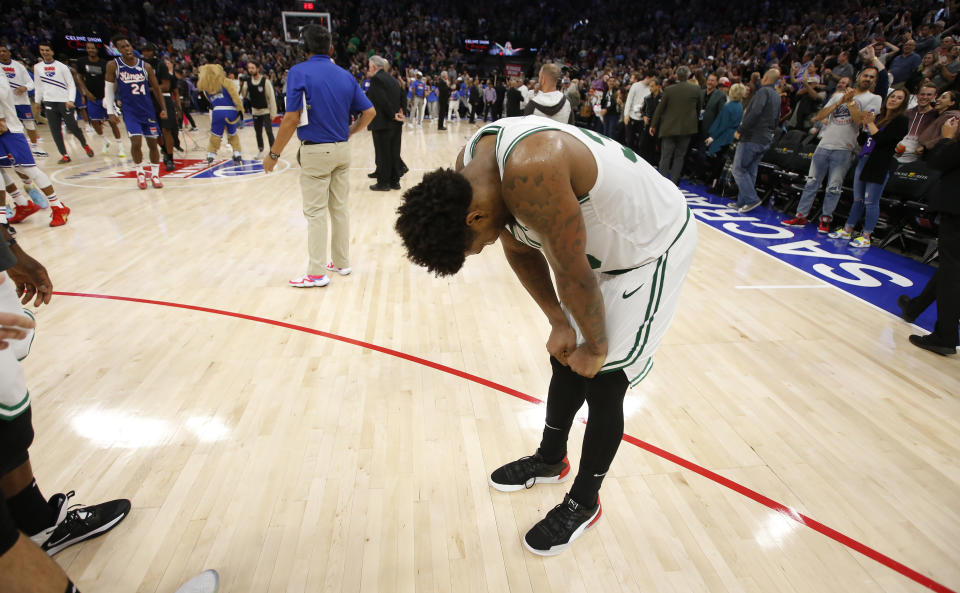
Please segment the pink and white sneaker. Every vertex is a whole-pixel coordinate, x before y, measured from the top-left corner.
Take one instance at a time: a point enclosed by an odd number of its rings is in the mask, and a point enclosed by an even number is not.
[[[147,189],[147,185],[146,178],[145,174],[140,170],[137,174],[137,185],[139,189],[143,190]]]
[[[326,269],[331,272],[336,272],[341,275],[344,276],[348,275],[352,272],[352,268],[348,267],[342,268],[337,267],[331,262],[327,264]]]
[[[326,275],[314,276],[308,274],[289,281],[289,285],[295,287],[322,287],[327,285],[330,281]]]

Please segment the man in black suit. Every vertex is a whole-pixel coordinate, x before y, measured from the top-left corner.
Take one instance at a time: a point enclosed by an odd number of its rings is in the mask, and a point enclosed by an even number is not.
[[[910,335],[909,340],[913,345],[945,356],[956,354],[958,343],[958,325],[960,321],[960,201],[955,193],[960,181],[960,144],[957,140],[960,119],[953,117],[943,124],[941,131],[941,139],[926,157],[928,164],[941,171],[942,176],[930,200],[930,210],[940,213],[939,236],[938,244],[940,265],[920,295],[912,299],[905,295],[899,296],[898,303],[902,310],[901,317],[911,323],[936,300],[937,306],[937,318],[934,331],[926,335]]]
[[[504,83],[502,78],[498,77],[495,86],[496,97],[493,110],[493,121],[500,120],[503,116],[503,109],[505,97],[507,89],[506,85]]]
[[[505,94],[505,108],[507,117],[517,117],[522,115],[521,105],[523,98],[522,92],[518,90],[518,81],[512,78],[509,82],[509,88]]]
[[[438,130],[445,130],[444,122],[448,114],[451,89],[449,85],[449,81],[447,72],[443,71],[438,82],[438,107],[439,111],[438,124]]]
[[[386,72],[388,61],[376,54],[368,60],[368,75],[370,79],[370,86],[367,92],[367,96],[376,109],[376,116],[367,128],[372,132],[377,169],[376,173],[377,183],[369,187],[374,191],[388,191],[392,189],[400,190],[401,161],[400,156],[402,129],[402,111],[403,93],[397,81]]]

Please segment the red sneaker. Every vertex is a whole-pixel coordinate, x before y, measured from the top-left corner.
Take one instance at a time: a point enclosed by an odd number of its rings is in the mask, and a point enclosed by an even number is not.
[[[52,207],[52,217],[49,226],[52,227],[62,226],[65,225],[70,212],[66,207]]]
[[[806,217],[799,215],[795,216],[795,217],[781,221],[781,224],[787,226],[796,226],[800,227],[804,226],[807,222]]]
[[[88,145],[84,145],[83,148],[89,157],[94,157],[94,152],[92,148]]]
[[[151,178],[151,182],[154,188],[158,188],[158,189],[163,187],[163,185],[159,177],[157,176],[152,176]]]
[[[147,189],[146,177],[143,172],[137,172],[137,185],[139,189],[143,190]]]
[[[64,164],[69,163],[71,162],[71,158],[67,155],[63,155],[57,162],[59,164]]]
[[[14,210],[14,215],[8,219],[8,223],[19,223],[24,221],[28,217],[42,209],[31,201],[29,201],[25,206],[15,205]]]
[[[832,218],[823,214],[819,219],[818,230],[819,233],[830,233],[830,226]]]

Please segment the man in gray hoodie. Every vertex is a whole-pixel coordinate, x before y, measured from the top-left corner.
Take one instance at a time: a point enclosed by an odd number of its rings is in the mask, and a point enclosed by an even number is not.
[[[549,63],[542,66],[539,73],[539,83],[540,91],[529,100],[524,109],[524,115],[536,115],[552,119],[561,123],[573,123],[573,112],[565,94],[557,89],[561,74],[561,69],[555,64]]]
[[[736,202],[729,202],[728,207],[742,213],[750,211],[760,205],[761,201],[754,187],[760,162],[771,143],[779,120],[781,99],[774,87],[781,75],[780,71],[774,68],[767,71],[763,77],[761,87],[750,101],[737,131],[733,136],[740,141],[734,158],[732,175],[738,187],[738,197]]]

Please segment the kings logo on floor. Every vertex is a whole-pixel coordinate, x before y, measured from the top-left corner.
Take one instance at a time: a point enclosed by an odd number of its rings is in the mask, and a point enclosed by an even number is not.
[[[264,172],[261,161],[244,159],[240,164],[234,163],[232,159],[220,158],[209,163],[203,158],[179,158],[175,160],[176,169],[168,172],[164,166],[160,164],[160,174],[166,188],[177,188],[194,187],[199,183],[213,184],[253,181],[250,176],[262,176]],[[136,178],[136,171],[130,159],[117,160],[108,157],[105,161],[81,162],[51,171],[54,184],[60,184],[77,187],[85,187],[106,189],[121,188]],[[278,173],[290,168],[290,162],[280,158],[275,169]],[[150,163],[143,163],[145,170],[149,171]]]
[[[261,161],[255,160],[243,160],[241,164],[237,165],[230,159],[217,159],[208,164],[205,159],[175,159],[176,170],[167,172],[161,163],[160,177],[164,179],[198,179],[250,175],[264,172]],[[136,171],[127,164],[126,168],[120,166],[111,171],[102,171],[98,173],[90,172],[94,176],[100,179],[114,179],[127,178],[132,179],[136,177]]]

